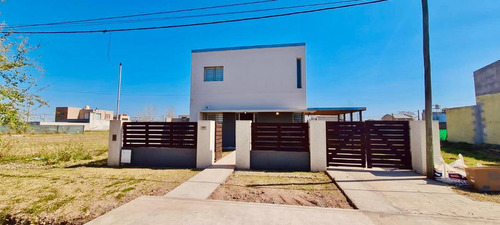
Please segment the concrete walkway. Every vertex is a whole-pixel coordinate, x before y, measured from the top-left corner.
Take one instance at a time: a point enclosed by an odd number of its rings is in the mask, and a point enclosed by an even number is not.
[[[336,168],[327,170],[329,175],[335,179],[337,183],[358,208],[376,224],[496,224],[500,224],[500,204],[475,201],[452,190],[450,186],[434,181],[425,179],[425,177],[410,171],[392,170],[386,170],[377,168],[371,169]]]
[[[164,197],[172,198],[189,199],[196,199],[200,200],[207,199],[218,187],[222,183],[233,173],[235,166],[235,160],[236,152],[234,151],[218,161],[212,166],[204,170],[193,177],[165,195]]]
[[[158,197],[149,197],[143,196],[112,211],[88,223],[89,225],[120,224],[124,225],[129,224],[201,224],[205,225],[222,224],[257,225],[258,224],[288,224],[292,225],[315,224],[313,225],[326,224],[332,225],[341,224],[374,224],[361,212],[356,210],[334,209],[267,204],[210,200],[197,200],[173,199]]]

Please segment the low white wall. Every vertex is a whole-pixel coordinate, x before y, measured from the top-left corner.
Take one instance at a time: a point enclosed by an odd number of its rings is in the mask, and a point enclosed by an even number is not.
[[[327,165],[327,156],[326,133],[326,121],[309,121],[309,131],[310,153],[310,171],[326,171]]]
[[[236,123],[236,168],[241,169],[250,169],[250,161],[251,139],[251,125],[252,121],[238,120]]]
[[[85,129],[85,130],[98,131],[102,131],[109,130],[110,128],[110,121],[106,120],[91,120],[90,123],[86,124]]]
[[[427,167],[426,164],[426,146],[425,125],[425,121],[410,121],[410,146],[412,161],[412,166],[414,171],[425,176]],[[439,121],[433,121],[433,143],[434,161],[436,164],[436,160],[441,158],[441,151],[439,135]]]
[[[120,158],[122,143],[123,138],[122,137],[122,125],[123,121],[121,120],[111,120],[110,123],[110,128],[108,144],[108,154],[107,165],[111,167],[118,167],[120,164]]]
[[[196,167],[200,169],[208,168],[213,164],[215,157],[215,121],[205,121],[199,120],[197,124],[198,128],[197,129],[197,146],[196,163]]]

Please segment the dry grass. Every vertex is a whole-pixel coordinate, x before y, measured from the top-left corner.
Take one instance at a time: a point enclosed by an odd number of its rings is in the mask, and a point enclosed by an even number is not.
[[[345,197],[327,175],[323,173],[301,172],[264,172],[236,171],[231,177],[212,194],[211,198],[223,200],[252,202],[261,203],[284,204],[292,205],[313,206],[337,208],[352,208]]]
[[[36,134],[14,135],[0,135],[0,162],[18,162],[41,161],[47,164],[54,164],[72,161],[93,159],[95,157],[101,156],[106,153],[108,141],[108,131],[103,131],[99,132],[86,132],[82,134]]]
[[[15,223],[30,224],[82,224],[141,195],[163,195],[196,174],[198,171],[178,169],[106,168],[108,132],[91,132],[82,134],[43,134],[18,136],[6,135],[0,136],[2,143],[0,162],[0,224],[11,224]],[[41,160],[32,160],[37,157]]]

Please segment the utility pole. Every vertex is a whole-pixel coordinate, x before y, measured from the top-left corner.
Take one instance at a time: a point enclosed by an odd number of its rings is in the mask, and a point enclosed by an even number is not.
[[[430,52],[429,41],[429,30],[428,7],[428,0],[422,0],[423,31],[423,52],[424,66],[425,100],[425,116],[426,138],[426,168],[427,166],[426,174],[428,179],[434,179],[434,172],[433,149],[432,120],[432,100],[431,77]]]
[[[121,89],[121,84],[122,68],[122,64],[120,61],[119,68],[119,72],[118,89],[117,102],[116,117],[117,121],[119,118],[119,109]]]

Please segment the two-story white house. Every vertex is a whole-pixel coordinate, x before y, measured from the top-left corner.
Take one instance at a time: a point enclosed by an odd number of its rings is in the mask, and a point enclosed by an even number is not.
[[[306,43],[293,43],[287,44],[264,45],[192,50],[190,108],[190,121],[205,120],[213,120],[223,124],[223,147],[235,147],[235,120],[252,120],[256,122],[304,122],[305,115],[311,115],[315,112],[332,109],[319,108],[308,110],[306,104]],[[356,108],[351,112],[359,112],[365,109]]]

